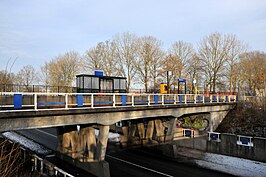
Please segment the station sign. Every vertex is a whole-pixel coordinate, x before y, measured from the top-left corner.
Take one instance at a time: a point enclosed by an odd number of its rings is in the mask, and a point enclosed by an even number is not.
[[[180,78],[179,77],[178,82],[182,82],[186,83],[186,79]]]

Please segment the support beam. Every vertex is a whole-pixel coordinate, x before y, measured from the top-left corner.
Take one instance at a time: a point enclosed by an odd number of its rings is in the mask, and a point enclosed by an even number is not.
[[[93,127],[83,127],[85,128],[81,128],[80,132],[81,138],[81,145],[83,153],[86,158],[84,158],[82,159],[86,162],[91,161],[94,159],[96,148],[96,141],[95,132]]]
[[[164,130],[162,122],[160,119],[156,119],[155,122],[156,135],[158,139],[159,143],[163,142],[164,138]]]
[[[146,139],[148,142],[148,144],[153,142],[152,139],[153,134],[154,130],[154,121],[152,120],[150,121],[148,121],[148,123],[146,133]]]
[[[168,129],[166,138],[166,142],[169,142],[169,144],[173,144],[175,132],[176,126],[176,122],[177,118],[171,118],[168,125]]]
[[[97,148],[95,158],[96,161],[103,161],[105,160],[105,156],[107,147],[108,138],[109,130],[109,126],[106,126],[102,125],[100,126],[99,127],[99,134],[97,142]]]
[[[108,162],[104,161],[106,152],[108,137],[109,130],[109,126],[105,126],[99,125],[99,133],[97,143],[96,142],[96,138],[94,128],[90,125],[83,125],[78,133],[76,126],[66,126],[58,128],[58,151],[57,156],[63,160],[82,169],[91,173],[99,177],[110,177],[109,166]]]

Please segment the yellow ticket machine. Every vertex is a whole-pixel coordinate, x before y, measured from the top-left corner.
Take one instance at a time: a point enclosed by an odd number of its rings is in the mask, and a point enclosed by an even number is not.
[[[161,83],[160,86],[160,94],[167,94],[167,89],[168,91],[167,84]]]

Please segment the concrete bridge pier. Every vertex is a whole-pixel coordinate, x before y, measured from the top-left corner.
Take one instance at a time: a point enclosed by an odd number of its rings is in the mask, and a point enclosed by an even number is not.
[[[138,121],[125,124],[122,126],[122,130],[123,134],[121,137],[121,141],[120,142],[123,147],[125,147],[128,145],[137,144],[146,145],[166,143],[172,143],[172,142],[174,138],[176,122],[176,118],[171,118],[167,119],[155,119],[147,120],[147,119],[142,122]]]
[[[97,125],[97,128],[99,128],[99,134],[97,139],[95,133],[94,126],[90,125],[85,126],[83,124],[78,131],[76,126],[67,126],[58,128],[58,149],[57,147],[58,152],[57,156],[67,162],[93,174],[100,177],[109,177],[110,175],[109,168],[109,164],[105,161],[105,157],[107,145],[109,129],[109,126],[101,125]]]

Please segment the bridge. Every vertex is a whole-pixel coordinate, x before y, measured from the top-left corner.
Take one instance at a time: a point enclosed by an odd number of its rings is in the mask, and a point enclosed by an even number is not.
[[[146,94],[92,93],[14,93],[2,92],[0,95],[0,132],[23,129],[41,128],[48,127],[57,127],[58,131],[58,156],[63,159],[98,176],[109,176],[109,165],[104,161],[110,127],[117,123],[120,124],[123,135],[120,142],[125,145],[135,140],[138,135],[142,144],[165,143],[172,143],[178,118],[184,115],[203,114],[208,114],[209,127],[209,131],[215,130],[226,115],[236,104],[236,95],[209,95],[207,96],[199,94]],[[95,128],[99,129],[99,134],[97,139],[94,132]]]

